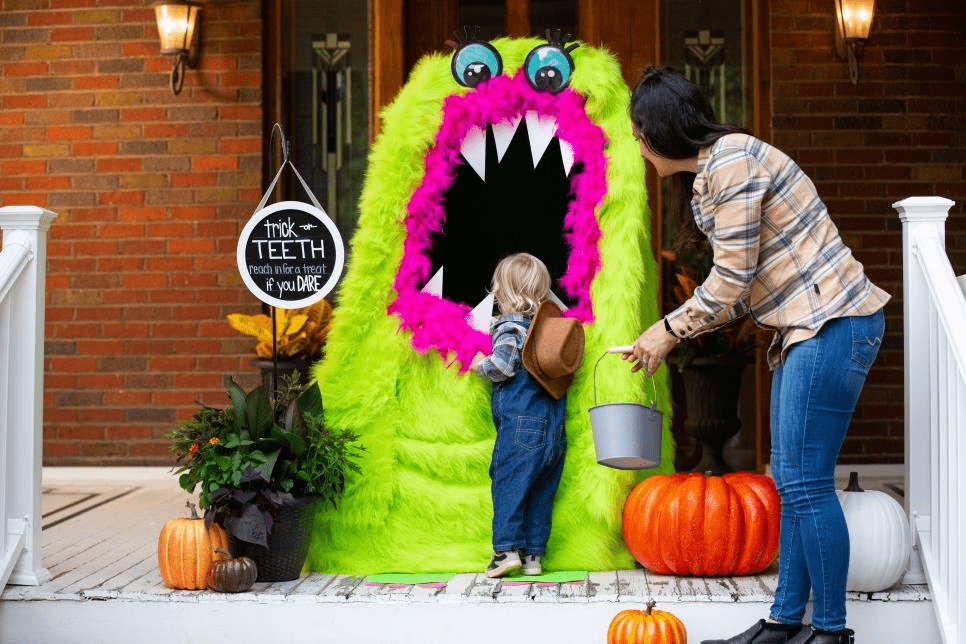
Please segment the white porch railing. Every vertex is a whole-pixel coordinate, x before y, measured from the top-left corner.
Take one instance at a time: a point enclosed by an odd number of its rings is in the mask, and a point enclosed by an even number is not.
[[[25,206],[0,207],[0,228],[4,232],[0,255],[0,486],[0,590],[7,584],[40,585],[51,578],[40,562],[43,383],[43,353],[45,306],[46,234],[56,214],[38,207]]]
[[[893,205],[899,212],[903,230],[903,262],[906,503],[923,569],[932,595],[938,624],[945,644],[962,644],[966,643],[966,528],[966,512],[962,506],[966,501],[966,299],[957,282],[945,251],[945,223],[952,201],[938,197],[911,197]]]

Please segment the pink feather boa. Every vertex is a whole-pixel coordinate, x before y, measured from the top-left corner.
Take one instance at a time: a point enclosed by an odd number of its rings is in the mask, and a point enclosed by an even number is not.
[[[582,163],[583,171],[571,175],[571,188],[574,195],[564,221],[564,235],[570,249],[566,272],[560,281],[561,288],[577,302],[565,314],[587,324],[594,320],[589,288],[601,265],[597,243],[601,234],[594,212],[606,193],[606,142],[603,132],[584,112],[584,98],[569,88],[558,94],[533,91],[520,70],[515,77],[499,76],[466,94],[449,96],[444,100],[442,125],[425,160],[425,177],[407,204],[406,234],[403,257],[394,284],[397,297],[387,309],[401,319],[400,329],[408,329],[412,334],[412,347],[422,354],[434,346],[444,358],[459,361],[461,372],[466,371],[475,353],[491,353],[490,336],[472,328],[467,320],[470,307],[419,291],[428,278],[432,266],[428,254],[433,233],[441,231],[445,220],[443,196],[454,180],[457,164],[462,163],[460,148],[466,133],[474,126],[481,128],[534,111],[541,116],[554,116],[558,126],[556,136],[573,147],[575,166]]]

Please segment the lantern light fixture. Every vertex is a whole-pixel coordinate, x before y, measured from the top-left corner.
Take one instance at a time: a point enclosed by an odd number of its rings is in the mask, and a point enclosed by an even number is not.
[[[180,93],[183,85],[186,67],[194,68],[199,58],[199,40],[198,36],[199,20],[202,4],[190,0],[168,0],[153,4],[161,45],[161,54],[174,56],[171,78],[171,89],[176,96]]]
[[[869,38],[876,0],[834,0],[836,16],[836,32],[835,36],[836,50],[840,57],[848,60],[851,84],[857,84],[859,76],[859,65],[858,60],[864,46]]]

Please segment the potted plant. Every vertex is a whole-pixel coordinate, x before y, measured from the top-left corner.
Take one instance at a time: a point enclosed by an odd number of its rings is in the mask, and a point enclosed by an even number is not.
[[[264,386],[269,391],[273,391],[276,371],[279,379],[296,371],[307,379],[309,366],[320,358],[333,319],[332,315],[333,307],[328,300],[323,299],[306,307],[291,309],[274,309],[276,331],[274,341],[272,331],[272,316],[264,313],[253,315],[234,313],[227,316],[228,323],[237,331],[256,338],[255,353],[259,357],[251,362],[261,370]]]
[[[709,472],[718,475],[733,471],[723,456],[724,445],[738,432],[741,424],[737,414],[739,393],[744,369],[751,362],[760,343],[759,331],[750,316],[745,316],[713,331],[684,340],[668,361],[675,368],[672,372],[676,403],[683,401],[684,410],[683,431],[674,432],[678,447],[675,470]],[[694,276],[707,274],[711,266],[710,253],[680,258],[672,251],[664,251],[664,311],[671,312],[690,298],[698,285]],[[678,429],[682,429],[682,422],[677,420]]]
[[[336,506],[352,473],[360,472],[356,459],[364,448],[356,442],[359,438],[350,431],[333,432],[324,425],[321,395],[315,382],[302,383],[297,374],[283,380],[273,398],[262,385],[247,393],[231,379],[228,392],[232,405],[223,409],[204,406],[170,433],[172,451],[178,455],[179,485],[191,494],[200,484],[199,501],[208,523],[216,522],[228,532],[233,556],[250,556],[257,564],[259,581],[279,581],[298,578],[306,555],[312,515],[316,507]]]

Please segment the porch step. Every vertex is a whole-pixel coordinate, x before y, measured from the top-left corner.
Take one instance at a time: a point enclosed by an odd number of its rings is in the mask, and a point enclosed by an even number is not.
[[[188,495],[178,488],[169,470],[151,471],[99,472],[71,469],[45,472],[42,559],[53,578],[41,586],[8,586],[0,595],[0,641],[4,644],[56,644],[204,642],[208,644],[267,641],[401,644],[522,642],[603,643],[610,620],[623,609],[641,609],[650,598],[683,620],[692,644],[707,638],[732,635],[768,614],[776,580],[775,571],[744,577],[698,578],[659,576],[640,569],[589,573],[581,582],[557,584],[506,584],[479,574],[456,574],[443,588],[426,585],[371,585],[360,577],[309,574],[292,582],[256,584],[250,592],[230,595],[201,591],[175,591],[164,586],[156,565],[156,541],[164,521],[184,514]],[[940,643],[927,587],[912,585],[872,594],[849,593],[849,626],[856,631],[859,644]]]
[[[609,621],[621,610],[642,608],[645,601],[654,598],[658,608],[672,612],[684,622],[691,644],[713,637],[730,636],[766,615],[771,602],[766,575],[742,578],[737,591],[734,579],[666,578],[668,593],[647,593],[643,570],[591,573],[583,583],[508,587],[479,575],[457,575],[443,588],[367,586],[361,578],[308,575],[295,582],[256,585],[251,592],[231,596],[201,591],[120,591],[95,588],[72,595],[43,596],[42,587],[33,592],[9,586],[0,602],[0,641],[11,644],[88,644],[96,642],[167,644],[174,642],[337,642],[341,644],[397,644],[525,642],[581,643],[604,642]],[[849,623],[860,644],[940,643],[930,600],[923,587],[906,587],[887,592],[848,598]],[[760,583],[761,593],[740,592]]]

